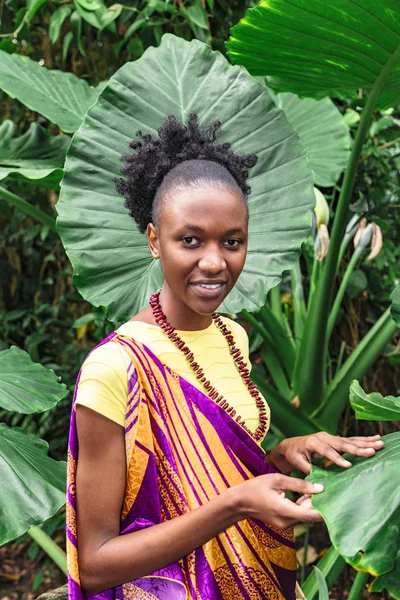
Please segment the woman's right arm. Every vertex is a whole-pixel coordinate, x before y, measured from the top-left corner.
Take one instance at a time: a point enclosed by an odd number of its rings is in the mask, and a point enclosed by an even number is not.
[[[305,494],[319,493],[311,483],[278,474],[262,475],[227,490],[206,504],[181,516],[136,532],[120,536],[120,516],[124,497],[126,472],[124,428],[100,414],[84,406],[77,405],[77,427],[79,443],[79,457],[76,478],[79,567],[82,586],[88,592],[94,594],[131,580],[142,577],[173,563],[204,544],[235,523],[248,517],[255,518],[282,529],[288,528],[297,522],[313,522],[322,519],[307,503],[297,504],[284,497],[285,489]]]

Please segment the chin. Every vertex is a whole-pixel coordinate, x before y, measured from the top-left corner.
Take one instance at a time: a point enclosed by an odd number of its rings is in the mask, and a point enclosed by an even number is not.
[[[203,315],[209,315],[216,311],[230,292],[233,286],[229,286],[228,290],[223,290],[223,292],[218,295],[212,296],[207,297],[206,292],[203,297],[203,292],[198,290],[189,290],[187,298],[187,303],[190,308],[197,313]]]

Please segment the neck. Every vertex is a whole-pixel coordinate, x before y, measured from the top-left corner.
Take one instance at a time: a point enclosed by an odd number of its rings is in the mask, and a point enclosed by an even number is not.
[[[164,284],[160,294],[159,300],[162,310],[168,321],[175,329],[186,331],[195,331],[205,329],[211,325],[212,321],[212,314],[200,314],[194,311],[179,299],[174,296],[168,285]]]

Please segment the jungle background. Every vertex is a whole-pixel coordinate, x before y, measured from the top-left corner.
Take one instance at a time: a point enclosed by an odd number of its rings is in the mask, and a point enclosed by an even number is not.
[[[51,411],[27,415],[0,410],[0,421],[46,440],[49,445],[49,455],[56,460],[65,460],[72,394],[78,371],[89,350],[114,329],[101,308],[94,307],[83,299],[73,282],[71,266],[58,234],[9,200],[5,188],[54,218],[57,214],[58,189],[10,177],[0,183],[0,351],[16,346],[26,351],[34,361],[54,371],[68,388],[68,393]],[[195,38],[226,54],[225,42],[231,29],[255,3],[223,0],[194,1],[130,0],[124,5],[92,0],[57,1],[47,0],[0,0],[0,50],[29,57],[45,68],[71,72],[94,86],[109,79],[125,62],[139,59],[148,46],[158,46],[164,33],[171,33],[187,40]],[[361,255],[352,273],[332,339],[332,357],[347,357],[390,304],[389,296],[400,280],[400,197],[400,111],[397,105],[385,111],[376,110],[361,155],[350,209],[380,226],[384,241],[379,253],[371,262]],[[65,582],[65,576],[27,534],[0,547],[0,599],[32,598]],[[384,396],[400,394],[400,339],[397,332],[362,378],[360,384],[367,393],[377,390]],[[63,134],[56,125],[0,90],[0,125],[10,119],[21,135],[28,131],[32,123],[38,123],[52,135]],[[315,526],[309,531],[298,529],[299,566],[303,579],[330,545],[325,526]],[[383,423],[357,422],[349,403],[340,418],[338,432],[343,435],[385,434],[400,430],[397,421]],[[351,131],[357,126],[362,98],[361,92],[358,98],[333,100]],[[251,335],[254,367],[267,381],[272,381],[268,371],[263,371],[262,347],[250,320],[239,316]],[[64,549],[65,514],[62,509],[44,524],[44,530]],[[331,589],[332,598],[347,598],[355,572],[347,566]],[[289,322],[294,321],[294,300],[288,275],[280,286],[280,303]],[[330,204],[330,217],[334,219],[336,194],[344,178],[341,174],[336,184],[328,187],[320,186]],[[342,274],[351,260],[350,245],[343,258]],[[387,592],[371,594],[364,590],[364,597],[389,598]],[[306,275],[303,282],[306,290],[311,286],[311,275]],[[307,547],[307,565],[303,561],[305,543]],[[273,429],[271,444],[277,438]]]

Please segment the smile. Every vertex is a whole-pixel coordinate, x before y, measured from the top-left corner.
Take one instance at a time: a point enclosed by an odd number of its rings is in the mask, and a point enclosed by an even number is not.
[[[217,283],[190,283],[191,287],[195,290],[197,294],[206,297],[216,297],[220,295],[226,284],[225,282],[221,282]]]

